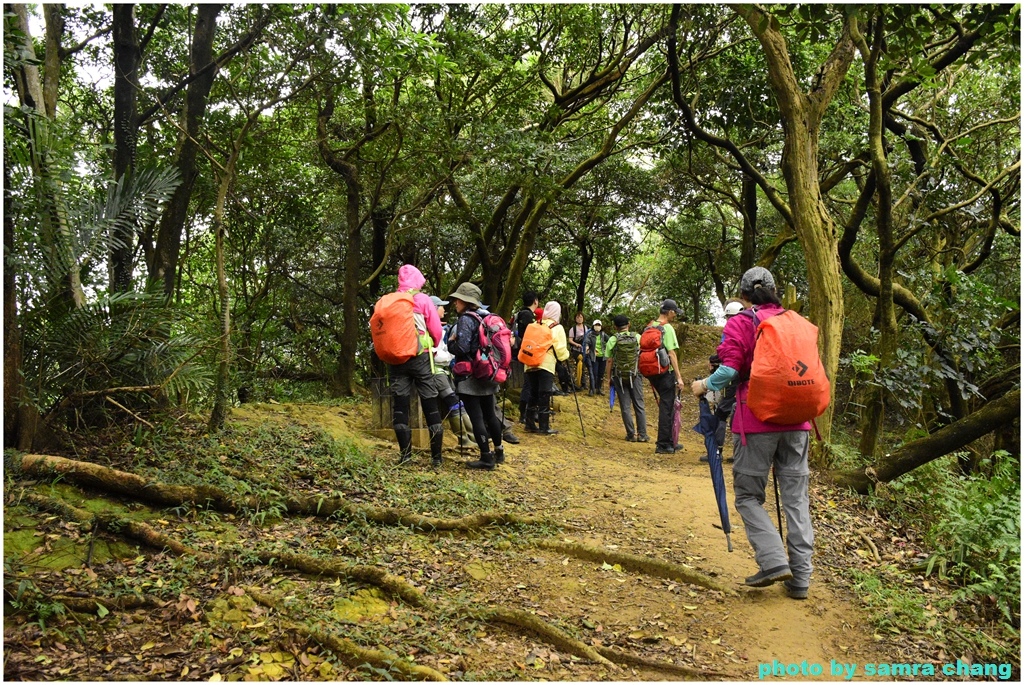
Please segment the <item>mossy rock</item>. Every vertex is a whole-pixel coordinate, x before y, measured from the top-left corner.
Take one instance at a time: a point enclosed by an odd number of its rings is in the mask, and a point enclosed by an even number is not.
[[[255,621],[251,612],[256,605],[255,601],[247,595],[236,596],[232,595],[228,597],[220,597],[211,602],[205,613],[206,618],[211,625],[227,625],[236,630],[241,630]]]

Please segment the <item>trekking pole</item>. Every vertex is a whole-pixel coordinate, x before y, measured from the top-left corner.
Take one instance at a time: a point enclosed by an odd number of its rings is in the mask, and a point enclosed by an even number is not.
[[[581,411],[579,406],[578,399],[575,388],[573,385],[573,395],[575,402],[581,426],[581,430],[584,441],[586,440],[585,430]],[[565,369],[568,371],[567,364]],[[565,362],[562,363],[565,364]]]

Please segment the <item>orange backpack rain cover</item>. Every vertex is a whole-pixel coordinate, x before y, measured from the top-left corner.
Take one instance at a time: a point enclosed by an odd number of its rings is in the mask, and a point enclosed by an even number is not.
[[[390,365],[398,365],[407,362],[422,350],[416,328],[413,309],[414,305],[412,293],[406,292],[397,292],[384,295],[376,303],[370,320],[371,336],[375,352],[381,360]]]
[[[553,346],[553,336],[550,326],[536,322],[528,324],[525,330],[522,343],[518,355],[518,360],[528,367],[535,368],[541,366],[548,351]]]
[[[784,425],[797,424],[812,420],[824,412],[830,402],[830,383],[820,359],[817,342],[818,328],[795,312],[787,310],[782,313],[766,319],[759,324],[751,369],[747,404],[755,416],[763,422]]]

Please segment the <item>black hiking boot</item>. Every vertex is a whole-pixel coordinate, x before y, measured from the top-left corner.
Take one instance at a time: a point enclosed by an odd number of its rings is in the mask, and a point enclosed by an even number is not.
[[[499,466],[505,462],[505,456],[503,447],[497,447],[494,451],[494,463]]]
[[[491,452],[483,452],[479,460],[468,462],[465,464],[466,468],[491,471],[495,469],[495,455]]]

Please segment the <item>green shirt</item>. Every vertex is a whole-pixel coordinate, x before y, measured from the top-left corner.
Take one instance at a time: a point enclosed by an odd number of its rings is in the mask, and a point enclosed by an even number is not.
[[[670,351],[678,349],[679,347],[674,327],[670,323],[661,324],[658,321],[658,325],[663,325],[664,331],[662,342],[665,349]]]

